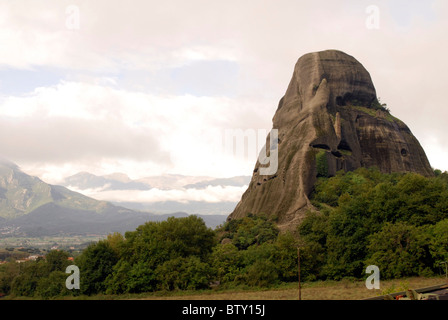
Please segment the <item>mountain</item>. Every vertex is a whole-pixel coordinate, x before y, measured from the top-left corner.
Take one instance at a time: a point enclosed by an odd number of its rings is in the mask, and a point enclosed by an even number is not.
[[[177,174],[164,174],[162,175],[145,177],[137,180],[136,181],[143,183],[149,184],[154,188],[162,189],[163,190],[183,188],[185,186],[191,184],[195,184],[195,183],[207,181],[215,179],[213,177],[201,176],[189,176]]]
[[[183,188],[188,189],[192,188],[199,189],[203,189],[209,186],[241,186],[248,185],[250,181],[251,176],[238,176],[227,178],[217,178],[202,176],[188,176],[176,174],[168,174],[146,177],[135,180],[130,179],[125,173],[114,173],[109,175],[99,176],[86,172],[80,172],[71,176],[65,178],[61,183],[63,186],[75,188],[79,190],[95,189],[110,190],[148,190],[152,188],[156,188],[164,190],[176,189]]]
[[[62,185],[69,187],[70,186],[75,187],[80,190],[91,189],[96,189],[100,188],[104,190],[147,190],[151,188],[151,185],[143,182],[133,181],[126,175],[121,173],[115,173],[110,175],[104,176],[99,176],[86,172],[81,172],[64,179]]]
[[[105,234],[113,232],[123,232],[134,229],[147,221],[158,221],[163,220],[170,216],[182,217],[188,214],[184,212],[174,212],[167,214],[159,215],[148,212],[137,211],[115,205],[105,201],[99,201],[70,190],[65,187],[47,184],[38,178],[28,175],[20,170],[18,166],[11,162],[0,159],[0,230],[2,235],[14,235],[37,236],[61,234]],[[201,216],[209,227],[213,228],[225,220],[225,216]]]
[[[49,185],[38,178],[26,174],[20,170],[18,166],[10,162],[3,160],[0,163],[0,216],[7,219],[16,218],[20,216],[29,214],[36,209],[48,203],[56,203],[58,206],[101,213],[110,209],[110,204],[106,202],[94,200],[83,195],[69,190],[60,186]]]
[[[120,196],[121,200],[125,194],[130,199],[148,199],[147,195],[139,197],[140,191],[148,191],[155,188],[169,192],[175,189],[178,194],[184,195],[190,191],[188,189],[203,190],[209,187],[243,187],[249,184],[251,176],[238,176],[227,178],[216,178],[204,176],[189,176],[177,174],[166,174],[155,176],[151,176],[133,180],[123,173],[116,173],[104,176],[99,176],[86,172],[81,172],[64,179],[61,184],[70,189],[88,194],[93,191],[91,195],[108,201],[116,205],[135,210],[147,211],[159,214],[164,214],[181,211],[191,214],[206,215],[228,215],[235,207],[238,201],[230,201],[226,200],[215,202],[211,202],[195,200],[185,201],[185,199],[162,201],[152,201],[140,202],[136,200],[124,202],[113,197],[117,195],[106,192],[113,190],[121,190]]]
[[[237,177],[226,178],[222,178],[214,179],[210,180],[200,181],[196,183],[190,184],[185,185],[184,188],[189,189],[187,188],[203,189],[208,187],[209,186],[235,186],[239,187],[247,185],[250,183],[251,177],[249,176],[235,176]]]
[[[166,214],[174,212],[187,212],[190,214],[200,215],[205,217],[209,217],[212,215],[216,215],[220,217],[220,220],[225,221],[227,215],[235,209],[237,202],[227,201],[216,202],[196,201],[180,202],[182,201],[158,201],[156,202],[149,202],[145,203],[141,202],[112,202],[113,204],[135,210],[152,212],[156,214]]]
[[[267,156],[278,155],[278,168],[274,174],[264,175],[260,169],[264,167],[257,160],[249,187],[228,219],[242,218],[249,213],[275,215],[281,228],[295,227],[308,209],[314,209],[308,198],[318,177],[330,177],[340,170],[351,171],[361,167],[377,167],[383,173],[400,172],[414,172],[427,176],[433,176],[433,171],[423,149],[406,124],[390,114],[389,110],[378,101],[375,88],[369,73],[354,57],[337,50],[327,50],[306,54],[298,59],[290,82],[285,94],[281,99],[273,119],[273,129],[278,129],[278,140],[276,144],[270,144],[270,136],[266,140],[266,148],[269,144]]]

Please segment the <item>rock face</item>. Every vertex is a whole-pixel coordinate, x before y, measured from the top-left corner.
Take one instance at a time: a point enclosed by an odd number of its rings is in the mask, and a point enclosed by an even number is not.
[[[278,155],[278,169],[274,175],[261,175],[259,169],[265,166],[257,161],[249,187],[228,219],[240,218],[250,213],[277,216],[280,227],[290,227],[299,223],[304,212],[312,207],[308,198],[319,176],[333,176],[338,170],[351,171],[361,167],[369,167],[376,166],[383,173],[400,172],[414,172],[427,176],[433,176],[433,171],[423,149],[406,124],[391,115],[386,108],[378,103],[376,92],[369,73],[355,58],[337,50],[329,50],[305,54],[297,61],[292,78],[284,96],[280,101],[273,119],[273,129],[278,129],[278,143],[267,148],[271,154],[274,149]],[[270,145],[268,138],[265,146]]]

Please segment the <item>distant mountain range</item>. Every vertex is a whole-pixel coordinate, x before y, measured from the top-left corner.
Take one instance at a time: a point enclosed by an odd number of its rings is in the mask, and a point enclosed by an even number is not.
[[[204,176],[188,176],[176,174],[167,174],[142,178],[135,180],[130,179],[126,174],[120,173],[116,173],[109,175],[99,176],[86,172],[81,172],[63,179],[60,184],[70,189],[82,192],[88,193],[95,189],[95,194],[107,193],[107,191],[148,191],[153,189],[166,190],[182,190],[187,192],[192,189],[201,190],[211,187],[247,187],[250,181],[251,176],[238,176],[227,178],[216,178]],[[210,215],[227,215],[234,210],[238,200],[232,201],[225,200],[217,202],[212,202],[191,200],[187,202],[179,200],[159,201],[118,201],[109,195],[101,198],[117,205],[136,210],[149,211],[158,214],[164,214],[181,211],[191,214]]]
[[[159,221],[171,216],[181,217],[189,215],[186,212],[174,212],[163,215],[134,210],[105,201],[99,201],[68,189],[63,186],[48,184],[36,177],[25,174],[16,164],[0,158],[0,237],[15,235],[36,236],[63,234],[105,234],[113,232],[123,232],[134,229],[139,225],[147,221]],[[143,182],[132,181],[124,175],[115,174],[110,176],[98,177],[87,173],[83,173],[70,177],[69,181],[83,187],[107,187],[123,190],[148,188],[147,184]],[[226,215],[201,215],[207,225],[213,228],[225,221]]]
[[[104,190],[148,190],[154,188],[162,189],[162,190],[183,188],[188,189],[203,189],[209,186],[248,186],[251,176],[237,176],[229,178],[216,178],[204,176],[190,176],[170,174],[141,178],[136,180],[131,180],[125,173],[116,173],[109,175],[99,176],[86,172],[81,172],[64,179],[60,184],[67,187],[73,187],[81,190],[102,188]]]

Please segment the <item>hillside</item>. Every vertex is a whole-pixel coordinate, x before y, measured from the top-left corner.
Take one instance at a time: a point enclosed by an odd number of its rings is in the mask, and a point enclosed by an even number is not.
[[[147,212],[133,210],[104,201],[99,201],[68,189],[66,187],[48,184],[36,177],[31,176],[21,171],[19,167],[13,163],[6,160],[1,160],[0,165],[0,230],[3,236],[19,235],[26,236],[33,236],[52,235],[64,233],[77,234],[105,234],[113,232],[123,232],[134,229],[139,225],[147,221],[157,221],[164,220],[169,216],[184,217],[189,214],[182,212],[171,212],[167,214],[159,215]],[[203,216],[208,226],[214,227],[225,220],[224,216],[211,216]]]

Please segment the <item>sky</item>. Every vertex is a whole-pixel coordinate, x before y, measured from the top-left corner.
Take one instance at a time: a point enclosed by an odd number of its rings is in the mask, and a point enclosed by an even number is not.
[[[77,0],[0,0],[0,154],[16,163],[26,172],[53,184],[82,170],[99,175],[123,172],[133,179],[170,173],[197,176],[228,177],[252,174],[257,154],[264,142],[257,141],[256,150],[237,156],[224,152],[219,143],[230,130],[248,130],[254,134],[272,129],[272,118],[291,78],[294,66],[299,57],[309,52],[335,48],[355,57],[369,71],[381,102],[386,103],[392,114],[405,122],[420,142],[434,168],[448,171],[448,140],[446,99],[448,66],[445,59],[448,55],[448,4],[445,0],[422,1],[362,1],[235,0],[219,1],[208,0],[128,1],[106,0],[85,1]]]

